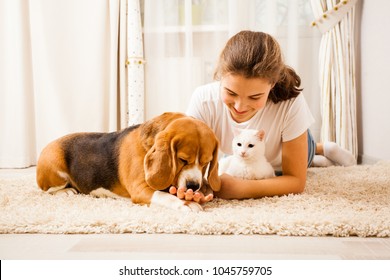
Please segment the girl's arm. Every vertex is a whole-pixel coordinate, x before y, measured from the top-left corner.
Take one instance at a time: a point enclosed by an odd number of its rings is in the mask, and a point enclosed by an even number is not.
[[[281,176],[260,180],[248,180],[238,179],[226,174],[221,175],[221,190],[215,194],[218,197],[226,199],[233,199],[256,198],[267,196],[284,195],[292,193],[296,194],[303,192],[306,183],[307,163],[308,154],[307,133],[307,132],[288,142],[283,142],[282,147],[282,167],[283,175]]]

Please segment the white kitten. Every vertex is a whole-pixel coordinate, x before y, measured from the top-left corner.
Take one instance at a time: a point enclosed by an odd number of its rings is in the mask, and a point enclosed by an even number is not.
[[[232,142],[233,155],[221,159],[219,163],[219,174],[226,173],[235,177],[246,179],[262,179],[276,176],[271,165],[267,160],[265,156],[265,134],[264,130],[245,129],[236,134]]]

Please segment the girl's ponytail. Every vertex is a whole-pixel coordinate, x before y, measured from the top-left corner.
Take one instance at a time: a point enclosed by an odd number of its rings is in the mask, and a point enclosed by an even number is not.
[[[290,99],[295,97],[299,95],[302,90],[300,87],[301,83],[301,79],[297,73],[289,66],[285,65],[284,69],[281,72],[279,81],[276,82],[272,90],[270,91],[269,98],[273,103],[277,103],[281,101]]]

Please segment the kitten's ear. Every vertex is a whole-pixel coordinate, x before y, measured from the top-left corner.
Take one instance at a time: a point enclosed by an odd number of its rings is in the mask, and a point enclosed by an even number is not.
[[[234,137],[239,136],[237,135],[241,134],[242,130],[243,129],[241,129],[234,127],[232,129]]]
[[[265,139],[265,131],[264,130],[260,130],[257,134],[257,135],[261,142],[262,141]]]

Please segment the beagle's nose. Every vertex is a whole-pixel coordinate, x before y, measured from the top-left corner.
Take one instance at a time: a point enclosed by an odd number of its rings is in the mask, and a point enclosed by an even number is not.
[[[199,183],[191,181],[188,181],[186,184],[187,189],[193,189],[191,190],[195,191],[199,190],[200,186]]]

